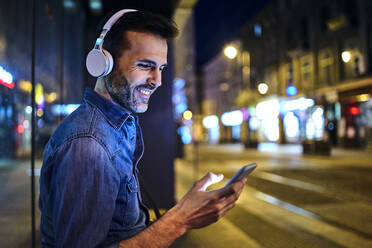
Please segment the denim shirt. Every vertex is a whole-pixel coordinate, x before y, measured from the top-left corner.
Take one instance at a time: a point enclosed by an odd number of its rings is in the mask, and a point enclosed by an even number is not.
[[[86,89],[83,104],[63,121],[53,134],[46,146],[43,155],[43,164],[41,169],[39,207],[41,211],[41,223],[42,243],[43,247],[104,247],[113,245],[138,233],[148,225],[149,218],[147,210],[141,200],[137,175],[138,171],[136,166],[143,153],[143,140],[137,117],[131,115],[118,105],[106,99],[91,89]]]

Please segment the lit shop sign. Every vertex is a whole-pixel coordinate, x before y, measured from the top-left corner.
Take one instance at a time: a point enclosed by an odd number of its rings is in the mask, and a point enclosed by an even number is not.
[[[15,88],[14,87],[13,77],[12,74],[7,71],[1,66],[0,67],[0,84],[1,84],[11,89]]]
[[[303,110],[305,110],[310,107],[314,106],[314,101],[315,100],[302,97],[301,98],[293,100],[285,101],[283,106],[285,111]]]
[[[209,116],[205,116],[207,117],[203,118],[203,122],[202,122],[204,127],[207,128],[213,128],[218,127],[219,123],[218,117],[215,115],[211,115]]]
[[[222,124],[226,126],[234,126],[241,125],[243,121],[243,115],[241,111],[240,110],[236,110],[236,111],[227,112],[222,115],[221,120]]]

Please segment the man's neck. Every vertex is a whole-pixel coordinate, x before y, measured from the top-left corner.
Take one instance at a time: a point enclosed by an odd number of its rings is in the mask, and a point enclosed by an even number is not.
[[[105,85],[104,79],[102,78],[98,78],[96,82],[96,84],[94,90],[99,94],[109,100],[113,102],[114,102],[107,90],[106,86]]]

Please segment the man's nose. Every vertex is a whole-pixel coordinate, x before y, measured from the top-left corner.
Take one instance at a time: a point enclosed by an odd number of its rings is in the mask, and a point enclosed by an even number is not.
[[[158,69],[156,69],[151,71],[150,78],[149,77],[148,82],[156,84],[157,87],[161,86],[162,82],[161,83],[162,76],[162,72]]]

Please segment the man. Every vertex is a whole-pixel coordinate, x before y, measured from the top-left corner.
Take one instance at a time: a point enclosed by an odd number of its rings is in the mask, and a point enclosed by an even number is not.
[[[137,164],[143,153],[143,144],[141,132],[136,114],[146,112],[151,94],[161,85],[161,73],[167,63],[167,40],[176,36],[177,30],[172,22],[156,15],[140,11],[124,14],[112,27],[104,44],[113,57],[114,64],[112,72],[97,79],[94,91],[89,89],[85,92],[83,104],[62,122],[50,139],[44,151],[40,180],[40,195],[39,204],[42,214],[41,221],[42,243],[44,247],[165,247],[190,229],[204,227],[216,221],[233,207],[243,188],[245,179],[224,188],[213,191],[205,191],[206,187],[216,181],[220,181],[222,177],[209,173],[195,184],[182,200],[157,221],[149,225],[148,213],[141,200],[139,192]]]

